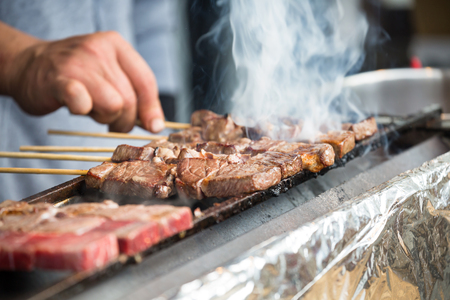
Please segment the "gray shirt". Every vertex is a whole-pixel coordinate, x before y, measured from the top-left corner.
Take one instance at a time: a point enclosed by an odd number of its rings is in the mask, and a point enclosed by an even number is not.
[[[178,25],[175,12],[177,0],[38,0],[0,0],[0,20],[18,29],[42,39],[50,40],[61,39],[71,36],[91,33],[96,31],[113,30],[117,31],[139,51],[149,64],[156,76],[160,92],[175,95],[178,91],[178,84],[175,76],[177,72],[175,31]],[[66,108],[62,108],[55,112],[43,117],[36,117],[28,115],[21,110],[12,99],[0,96],[0,151],[18,151],[21,145],[101,146],[114,147],[121,143],[137,145],[144,144],[145,141],[84,138],[79,137],[47,136],[47,129],[55,129],[100,132],[107,132],[107,126],[96,123],[86,116],[71,116]],[[73,178],[73,176],[0,174],[0,202],[6,199],[19,200]],[[87,169],[97,164],[82,162],[8,159],[0,158],[0,167],[62,168],[67,169]],[[132,133],[143,134],[142,129],[134,129]],[[104,157],[112,154],[105,153]]]

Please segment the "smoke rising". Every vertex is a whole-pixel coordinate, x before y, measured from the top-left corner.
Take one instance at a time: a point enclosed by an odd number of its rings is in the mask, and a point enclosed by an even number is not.
[[[228,16],[233,35],[232,52],[237,75],[237,82],[232,99],[231,113],[240,125],[254,126],[268,121],[272,123],[287,116],[303,120],[302,139],[313,139],[321,128],[339,129],[341,123],[350,120],[363,119],[364,115],[359,111],[357,101],[350,92],[343,89],[343,79],[345,75],[358,69],[364,57],[363,49],[364,41],[368,27],[365,17],[358,9],[358,1],[320,0],[230,0],[229,14]]]

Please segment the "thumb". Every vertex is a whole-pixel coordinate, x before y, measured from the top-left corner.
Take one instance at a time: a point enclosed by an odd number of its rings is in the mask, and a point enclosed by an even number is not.
[[[84,84],[77,80],[71,79],[64,77],[58,77],[54,83],[53,90],[53,94],[57,101],[62,105],[67,106],[69,110],[72,114],[79,115],[86,115],[92,110],[93,106],[93,102],[91,97],[87,89]]]

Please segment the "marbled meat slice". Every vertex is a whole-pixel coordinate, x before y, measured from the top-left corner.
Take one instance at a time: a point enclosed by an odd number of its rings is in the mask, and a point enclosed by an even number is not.
[[[153,221],[157,223],[159,228],[159,234],[162,240],[163,239],[170,237],[181,232],[192,228],[193,224],[192,213],[189,207],[179,207],[168,205],[153,205],[149,206],[144,206],[144,212],[145,220],[149,221]]]
[[[333,165],[335,160],[335,154],[332,146],[328,144],[317,144],[295,143],[284,143],[274,148],[273,151],[285,153],[293,153],[301,155],[303,169],[316,173],[326,167]]]
[[[22,201],[4,200],[0,205],[0,221],[3,216],[10,215],[27,215],[35,213],[44,213],[46,212],[52,215],[58,210],[48,203],[38,203],[31,205],[26,202]]]
[[[83,271],[92,270],[106,265],[118,257],[119,252],[117,240],[114,234],[105,232],[90,231],[82,235],[63,234],[53,238],[45,239],[41,239],[37,236],[28,241],[25,248],[31,248],[35,254],[35,267],[46,269]]]
[[[134,161],[121,163],[111,172],[110,172],[101,188],[102,191],[106,193],[145,197],[169,198],[175,192],[173,184],[174,180],[175,165],[171,165],[161,162]]]
[[[116,168],[117,164],[115,163],[109,162],[105,162],[100,165],[94,167],[90,169],[89,170],[85,178],[86,185],[88,188],[99,189],[100,189],[109,173],[113,171]]]
[[[153,205],[149,206],[139,205],[124,205],[114,209],[105,209],[89,213],[89,214],[103,217],[116,221],[130,221],[153,222],[157,223],[158,231],[157,236],[152,237],[152,242],[156,243],[163,239],[185,230],[192,228],[193,225],[192,220],[192,214],[190,208],[186,207],[177,207],[169,205]]]
[[[65,206],[61,208],[60,207],[57,215],[69,216],[73,216],[84,215],[100,210],[107,209],[114,209],[119,207],[120,206],[116,203],[110,200],[105,200],[105,201],[98,203],[78,203]]]
[[[125,144],[121,145],[117,146],[112,156],[111,160],[114,162],[118,162],[138,160],[147,160],[147,161],[151,160],[154,156],[155,148],[147,146],[141,147],[137,147]]]
[[[169,137],[168,141],[174,143],[181,143],[183,144],[196,142],[203,142],[202,133],[202,128],[200,127],[191,127],[191,128],[181,131],[170,134]]]
[[[354,131],[355,135],[355,140],[358,141],[362,140],[366,138],[374,135],[378,130],[377,124],[375,119],[374,117],[370,117],[360,122],[354,124],[348,123],[343,124],[342,126],[342,130]]]
[[[95,232],[91,231],[81,235],[76,235],[68,233],[61,234],[49,233],[27,233],[7,232],[0,240],[0,269],[7,270],[24,270],[29,271],[35,268],[62,270],[85,271],[104,266],[118,257],[118,250],[117,239],[113,234],[109,233]]]
[[[218,171],[226,162],[222,160],[215,159],[201,158],[185,158],[180,161],[177,166],[177,170],[176,187],[179,194],[187,198],[201,199],[205,198],[200,186],[203,179],[208,176]]]
[[[28,233],[16,232],[0,232],[0,270],[8,270],[29,271],[33,270],[35,263],[35,257],[34,252],[24,248],[25,243],[34,235]]]
[[[91,216],[69,217],[64,216],[60,217],[55,217],[44,220],[32,229],[30,230],[31,232],[50,233],[59,233],[57,234],[70,233],[76,235],[81,235],[101,225],[105,222],[105,219],[100,217]]]
[[[266,151],[268,152],[261,153],[254,156],[249,160],[249,163],[262,164],[268,166],[276,166],[280,168],[281,172],[281,178],[283,179],[291,176],[301,171],[302,169],[302,159],[300,154],[292,153],[286,153],[270,151]]]
[[[315,139],[317,143],[324,143],[329,144],[333,147],[336,157],[341,158],[355,147],[355,133],[350,131],[330,131],[326,134],[322,135]]]
[[[50,219],[54,218],[54,217],[57,212],[56,208],[49,210],[39,211],[29,214],[11,214],[3,215],[1,219],[0,225],[0,231],[3,232],[11,231],[20,232],[28,232],[33,230],[37,226],[43,222]]]
[[[99,227],[94,230],[99,231],[112,232],[117,237],[120,252],[129,255],[134,255],[150,247],[158,242],[159,234],[159,228],[157,222],[125,221],[116,221],[108,220]]]
[[[275,166],[268,166],[261,164],[256,164],[246,163],[244,164],[229,164],[214,174],[204,179],[201,184],[201,188],[206,197],[227,197],[250,193],[261,190],[264,190],[280,182],[281,178],[281,171],[279,167]]]

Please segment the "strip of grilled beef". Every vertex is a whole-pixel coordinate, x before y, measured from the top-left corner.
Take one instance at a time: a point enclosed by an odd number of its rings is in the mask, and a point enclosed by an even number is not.
[[[350,131],[329,131],[327,134],[321,135],[316,139],[316,143],[324,143],[329,144],[333,147],[335,154],[337,158],[341,158],[355,147],[355,133]]]
[[[100,165],[94,167],[90,169],[89,170],[85,179],[86,184],[87,188],[100,189],[109,173],[115,169],[117,165],[117,163],[107,162],[105,162]]]
[[[156,157],[152,162],[146,161],[141,161],[123,162],[119,164],[110,172],[109,172],[100,188],[100,190],[106,193],[136,196],[147,198],[148,197],[167,198],[174,194],[175,190],[173,185],[175,172],[174,165],[166,164],[163,160],[155,161]]]
[[[247,141],[237,147],[230,144],[225,144],[214,142],[209,142],[198,145],[198,148],[210,150],[210,152],[222,154],[226,152],[231,153],[238,153],[238,152],[250,154],[254,156],[263,153],[270,151],[275,152],[287,153],[301,156],[302,162],[302,168],[314,172],[318,172],[324,168],[334,164],[335,154],[331,145],[325,144],[286,143],[285,141],[273,140],[267,137],[264,137],[256,141],[250,141],[247,139],[241,139]]]
[[[219,170],[221,166],[222,166],[228,163],[223,160],[195,157],[197,158],[185,158],[180,160],[177,166],[177,170],[176,187],[179,194],[183,197],[188,198],[201,199],[206,198],[201,189],[201,184],[204,178],[213,174]]]
[[[266,137],[262,137],[261,139],[254,141],[252,141],[249,145],[244,151],[244,153],[247,153],[252,155],[256,155],[259,153],[263,153],[267,151],[273,151],[278,147],[287,143],[284,141],[277,140],[273,140],[270,138]]]
[[[114,162],[118,162],[138,160],[151,160],[154,156],[156,150],[152,147],[147,146],[141,147],[137,147],[125,144],[117,146],[114,152],[111,159]]]
[[[202,137],[202,127],[192,127],[185,130],[173,133],[169,135],[168,141],[174,143],[181,143],[183,144],[196,142],[195,143],[203,142],[204,140]]]
[[[342,125],[342,130],[354,131],[355,135],[355,139],[356,141],[360,141],[364,139],[374,135],[378,130],[377,124],[375,119],[374,117],[370,117],[360,122],[354,124],[348,123],[346,123]]]
[[[229,164],[219,169],[219,171],[205,178],[201,183],[201,189],[206,197],[227,197],[250,193],[261,190],[264,190],[280,182],[281,178],[281,171],[279,167],[275,166],[268,166],[263,164],[247,163],[242,164]]]
[[[247,163],[261,164],[267,166],[276,166],[280,168],[281,174],[282,179],[289,177],[301,171],[302,169],[302,160],[301,155],[293,153],[286,153],[270,151],[265,152],[257,154],[258,155],[252,157]]]
[[[245,152],[245,149],[249,146],[252,141],[247,138],[242,138],[230,143],[226,142],[224,143],[211,141],[209,142],[201,143],[197,144],[196,150],[199,151],[204,150],[204,151],[216,154],[226,154],[226,155]]]
[[[333,165],[335,160],[335,154],[332,146],[328,144],[316,144],[294,143],[285,143],[279,145],[271,150],[273,151],[285,153],[294,153],[300,155],[302,160],[302,165],[303,169],[316,173],[326,167]]]

